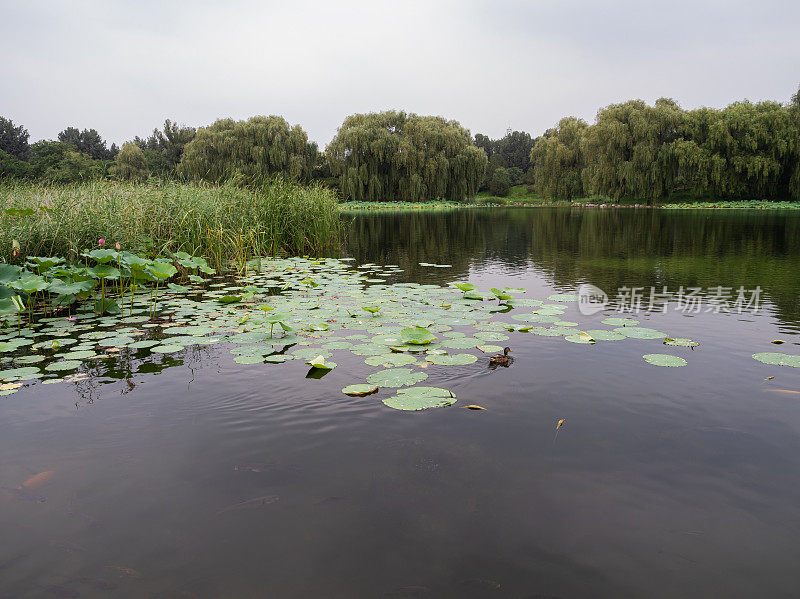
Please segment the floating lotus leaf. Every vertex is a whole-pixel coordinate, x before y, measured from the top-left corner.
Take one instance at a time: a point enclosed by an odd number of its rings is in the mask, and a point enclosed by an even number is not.
[[[604,341],[608,341],[621,340],[627,337],[615,331],[600,329],[594,329],[585,331],[586,333],[596,340]]]
[[[611,326],[623,327],[626,326],[635,326],[639,324],[639,321],[631,318],[610,317],[602,320],[601,323]]]
[[[408,411],[418,411],[433,408],[450,406],[457,401],[455,395],[450,391],[445,389],[434,387],[410,387],[412,388],[399,390],[395,396],[383,400],[384,404],[394,409]]]
[[[130,337],[120,336],[118,337],[109,337],[98,340],[98,345],[105,347],[121,347],[129,345],[136,341]]]
[[[613,329],[616,332],[628,337],[638,339],[663,339],[667,337],[666,333],[654,329],[634,326],[626,326]]]
[[[275,363],[280,363],[285,362],[293,358],[289,356],[282,354],[275,354],[264,357],[264,362]]]
[[[573,343],[584,344],[594,344],[595,342],[594,338],[584,332],[578,333],[572,333],[565,336],[564,337],[565,340]]]
[[[98,355],[96,352],[89,350],[83,351],[73,351],[62,354],[62,358],[69,360],[84,360],[92,358]]]
[[[453,349],[470,349],[475,347],[481,342],[474,337],[465,337],[463,338],[446,339],[441,342],[441,347]]]
[[[553,314],[549,315],[545,314],[529,313],[524,314],[514,314],[510,316],[515,320],[526,322],[545,323],[554,323],[560,321],[560,316]]]
[[[343,393],[349,396],[360,397],[366,396],[377,392],[379,389],[379,387],[375,385],[365,384],[354,384],[344,387],[342,390]]]
[[[241,355],[234,357],[234,362],[244,365],[259,364],[264,362],[265,356],[261,355]]]
[[[162,345],[158,345],[150,348],[150,351],[156,353],[174,353],[183,350],[185,346],[174,344],[164,344]]]
[[[366,364],[373,366],[394,367],[404,366],[416,363],[416,358],[412,355],[400,353],[394,353],[388,354],[368,357],[364,360]]]
[[[371,338],[371,342],[376,344],[380,344],[390,346],[397,345],[402,343],[402,337],[398,332],[393,334],[385,334],[377,335]]]
[[[78,360],[62,360],[64,361],[54,362],[46,366],[44,370],[56,372],[60,371],[73,370],[79,367],[83,363]]]
[[[766,352],[752,354],[752,357],[756,360],[766,364],[796,367],[800,367],[800,356],[781,353]]]
[[[680,357],[666,354],[647,354],[642,357],[647,362],[656,366],[677,367],[683,366],[687,364],[686,360]]]
[[[468,365],[476,362],[478,358],[472,354],[464,353],[448,355],[430,355],[425,359],[435,365],[458,366]]]
[[[39,373],[41,372],[39,368],[35,367],[23,367],[19,368],[11,369],[0,371],[0,380],[9,380],[21,377]]]
[[[412,370],[407,368],[390,368],[372,374],[367,377],[367,382],[383,387],[402,387],[416,384],[427,379],[428,375],[426,373]]]
[[[366,343],[353,346],[350,350],[352,354],[359,355],[373,356],[393,353],[391,349],[388,345],[384,345],[372,343]]]
[[[454,283],[455,287],[456,287],[462,291],[465,292],[476,290],[478,288],[474,285],[469,283]]]
[[[414,327],[404,328],[401,332],[401,338],[404,343],[411,345],[427,345],[437,340],[437,337],[432,334],[429,330],[423,327],[416,326]]]
[[[347,341],[341,340],[336,340],[325,343],[321,347],[326,350],[350,349],[353,345],[352,343]]]
[[[474,334],[475,338],[485,341],[505,341],[509,339],[509,336],[498,332],[484,331],[482,332],[478,332]]]
[[[487,344],[478,346],[476,347],[485,354],[501,352],[505,349],[503,347],[498,345]]]
[[[566,302],[575,302],[579,301],[579,296],[575,294],[553,294],[547,297],[547,301]]]

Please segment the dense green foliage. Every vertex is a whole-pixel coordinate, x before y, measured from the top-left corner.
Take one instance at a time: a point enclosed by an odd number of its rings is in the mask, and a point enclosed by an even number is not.
[[[23,255],[58,255],[73,259],[84,247],[91,247],[101,238],[119,241],[125,249],[134,251],[163,248],[204,256],[215,266],[226,267],[232,259],[238,263],[252,255],[269,255],[283,251],[299,254],[319,252],[338,242],[339,228],[338,204],[332,192],[317,186],[302,186],[278,180],[251,190],[232,185],[215,186],[190,185],[152,180],[147,184],[131,184],[98,180],[78,185],[0,184],[0,238],[6,241],[0,246],[0,258],[14,262],[11,240],[16,240]]]
[[[538,140],[531,153],[531,160],[533,164],[533,177],[535,190],[540,197],[571,200],[584,194],[581,178],[585,163],[581,144],[587,125],[583,120],[572,117],[562,118],[554,130],[550,130],[546,135]]]
[[[167,119],[164,124],[163,131],[156,128],[148,138],[142,139],[137,136],[134,140],[135,144],[141,148],[144,154],[149,172],[157,176],[175,176],[186,145],[193,140],[196,134],[196,129],[188,126],[181,126]]]
[[[113,171],[117,179],[136,182],[142,182],[146,180],[149,174],[147,161],[144,153],[140,147],[132,142],[126,142],[123,146],[118,155]]]
[[[52,183],[79,183],[97,179],[143,181],[149,177],[258,186],[276,176],[300,182],[314,181],[339,192],[343,200],[354,202],[399,202],[463,201],[485,191],[501,201],[513,186],[525,183],[538,199],[566,201],[590,197],[630,202],[675,202],[699,198],[715,201],[800,201],[800,89],[788,103],[742,101],[721,109],[684,110],[671,99],[660,98],[652,106],[638,99],[601,108],[593,125],[573,117],[565,118],[539,138],[511,129],[500,140],[469,132],[454,120],[392,111],[348,116],[323,154],[298,125],[292,127],[280,116],[257,116],[243,122],[225,118],[198,130],[166,119],[162,130],[157,129],[147,138],[136,137],[125,153],[109,148],[96,129],[65,128],[58,136],[59,141],[41,141],[28,146],[28,131],[0,116],[0,180]]]
[[[299,181],[309,180],[317,158],[317,146],[308,142],[307,135],[299,125],[292,127],[280,116],[257,116],[245,121],[235,121],[231,119],[222,119],[207,127],[199,129],[195,137],[186,145],[179,167],[180,174],[190,179],[217,182],[241,176],[248,182],[262,180],[273,175],[283,175]]]
[[[27,158],[29,146],[28,142],[29,136],[29,132],[21,125],[15,127],[12,121],[0,116],[0,151],[13,157],[22,160]]]
[[[118,151],[115,144],[112,144],[111,149],[107,148],[106,143],[95,129],[84,129],[81,131],[74,127],[68,127],[58,134],[58,141],[68,144],[76,151],[97,160],[112,160],[116,155]]]
[[[381,113],[359,114],[348,117],[326,150],[333,175],[339,176],[342,195],[351,201],[377,201],[381,200],[424,201],[439,199],[458,201],[474,196],[483,178],[487,162],[486,154],[472,144],[470,133],[456,122],[436,117],[390,111]]]
[[[595,123],[589,127],[577,119],[564,119],[537,142],[531,153],[536,188],[541,197],[564,199],[595,194],[608,196],[617,200],[625,197],[657,202],[681,191],[724,199],[800,199],[800,112],[796,98],[787,106],[774,102],[738,102],[720,110],[707,108],[685,111],[672,100],[661,98],[652,107],[639,100],[609,106],[600,110]]]

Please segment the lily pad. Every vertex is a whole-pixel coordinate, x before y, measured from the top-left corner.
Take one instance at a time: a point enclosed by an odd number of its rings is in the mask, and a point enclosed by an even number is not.
[[[647,362],[657,366],[674,367],[678,367],[686,365],[687,361],[680,357],[667,354],[647,354],[642,357]]]
[[[426,345],[436,341],[437,337],[432,334],[429,330],[423,327],[416,326],[414,327],[404,328],[401,332],[401,338],[404,343],[412,345]]]
[[[780,353],[768,352],[754,353],[752,357],[756,360],[766,364],[796,367],[800,367],[800,356]]]
[[[650,328],[631,326],[626,326],[613,329],[616,332],[628,337],[638,339],[663,339],[667,337],[667,333]]]
[[[378,385],[362,384],[354,384],[346,386],[342,390],[343,393],[349,396],[357,397],[361,397],[376,393],[379,389]]]
[[[395,396],[383,400],[384,404],[394,409],[406,411],[418,411],[433,408],[450,406],[457,401],[455,395],[450,390],[434,387],[412,387],[407,389],[400,389]]]
[[[416,363],[416,358],[412,355],[401,353],[394,353],[368,357],[364,360],[366,364],[373,366],[394,367],[404,366]]]
[[[448,355],[431,355],[427,356],[426,360],[431,363],[436,365],[451,366],[459,366],[468,365],[476,362],[478,358],[472,354],[464,353]]]
[[[372,374],[367,377],[367,382],[383,387],[401,387],[413,385],[427,379],[428,375],[424,372],[414,371],[408,368],[389,368]]]

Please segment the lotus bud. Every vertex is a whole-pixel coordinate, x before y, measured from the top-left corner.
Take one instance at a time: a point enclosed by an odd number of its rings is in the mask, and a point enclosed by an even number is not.
[[[105,243],[105,239],[104,238],[100,238],[98,241],[98,245],[102,247]]]
[[[119,251],[121,250],[121,246],[119,242],[118,241],[115,245],[116,250]]]

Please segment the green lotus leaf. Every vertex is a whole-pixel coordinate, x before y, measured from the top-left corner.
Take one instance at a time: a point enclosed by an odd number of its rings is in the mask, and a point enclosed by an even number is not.
[[[446,339],[441,342],[441,347],[453,349],[469,349],[474,348],[481,342],[474,337],[465,337],[461,338]]]
[[[466,353],[459,353],[461,354],[443,355],[430,355],[426,357],[426,360],[431,363],[436,365],[455,366],[461,366],[471,364],[479,360],[476,356]]]
[[[22,368],[17,368],[5,370],[0,371],[0,380],[9,380],[27,376],[32,374],[36,374],[41,372],[38,367],[20,367]]]
[[[426,373],[412,370],[407,368],[389,368],[372,374],[367,377],[367,382],[383,387],[402,387],[412,385],[427,379],[428,375]]]
[[[151,347],[149,351],[156,353],[174,353],[185,349],[184,346],[175,344],[164,344]]]
[[[615,331],[600,329],[594,329],[585,331],[586,333],[596,340],[603,341],[608,341],[621,340],[627,337]]]
[[[549,301],[564,302],[575,302],[579,301],[579,296],[575,294],[553,294],[545,298]]]
[[[45,366],[45,370],[50,371],[56,372],[60,371],[73,370],[78,368],[82,363],[80,360],[64,360],[56,362],[50,363],[49,365]]]
[[[429,330],[423,327],[416,326],[414,327],[404,328],[401,332],[401,338],[404,343],[410,345],[427,345],[437,340],[437,337],[432,334]]]
[[[400,389],[395,396],[383,400],[384,404],[394,409],[406,411],[418,411],[433,408],[450,406],[457,401],[455,395],[450,391],[445,389],[433,387],[412,387],[407,389]]]
[[[666,333],[654,329],[634,326],[626,326],[613,329],[616,332],[628,337],[638,339],[663,339],[667,337]]]
[[[473,291],[477,289],[478,288],[474,285],[469,283],[454,283],[455,287],[456,287],[462,291],[465,292]]]
[[[626,326],[635,326],[639,324],[639,321],[631,318],[610,317],[602,320],[601,323],[611,326],[623,327]]]
[[[775,365],[779,365],[795,367],[800,367],[800,356],[781,353],[768,352],[754,353],[752,357],[756,360],[766,364]]]
[[[687,361],[681,357],[665,354],[647,354],[642,357],[646,362],[657,366],[674,367],[678,367],[686,365]]]
[[[375,393],[379,390],[379,387],[375,385],[365,384],[353,384],[347,386],[342,389],[343,393],[349,396],[360,397],[366,396]]]
[[[265,356],[261,355],[240,355],[235,357],[234,357],[233,361],[239,364],[246,365],[259,364],[264,362]]]
[[[365,359],[365,363],[372,366],[378,366],[387,367],[396,366],[394,367],[404,366],[416,363],[417,361],[415,357],[411,355],[402,353],[392,353],[374,356],[370,356]]]

